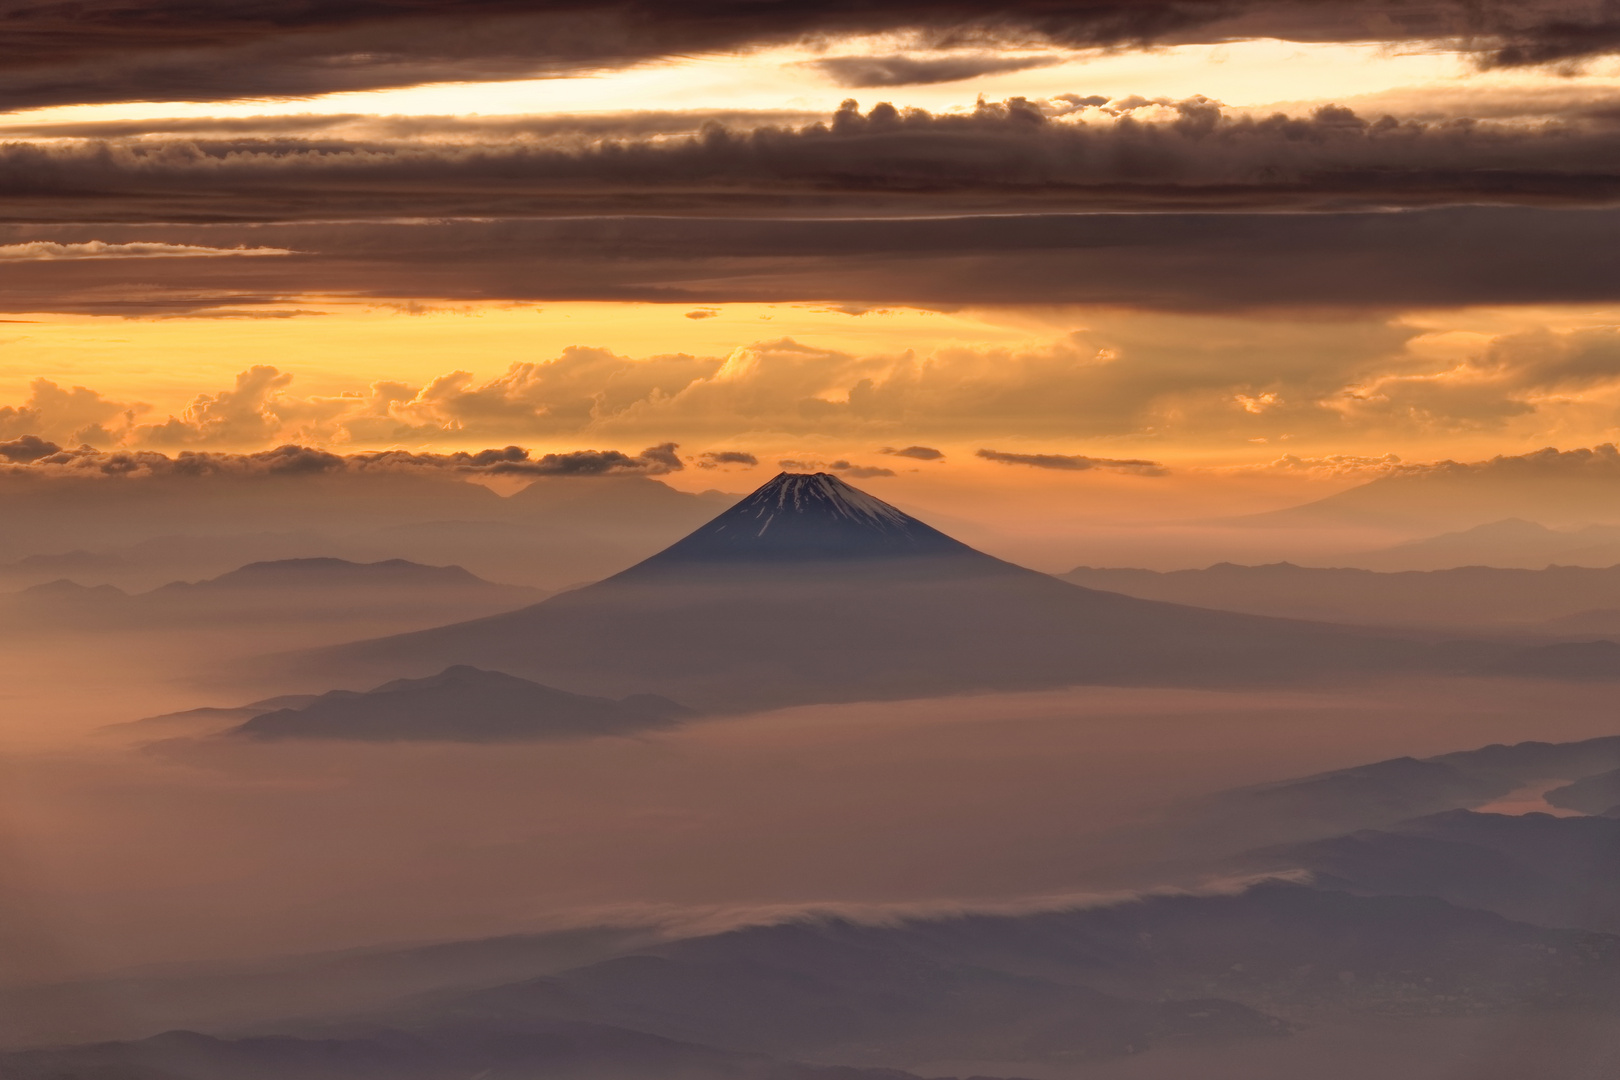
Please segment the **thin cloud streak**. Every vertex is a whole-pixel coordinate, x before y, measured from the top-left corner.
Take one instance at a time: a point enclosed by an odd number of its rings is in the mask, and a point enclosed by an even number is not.
[[[65,243],[45,241],[32,241],[20,243],[0,245],[0,262],[21,262],[108,259],[247,257],[283,256],[297,254],[289,249],[265,247],[245,247],[219,248],[180,244],[145,242],[111,243],[96,241]]]

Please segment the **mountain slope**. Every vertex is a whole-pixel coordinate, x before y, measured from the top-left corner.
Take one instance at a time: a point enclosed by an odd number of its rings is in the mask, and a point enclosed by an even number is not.
[[[1162,604],[1077,587],[983,554],[828,476],[783,475],[688,538],[614,577],[513,613],[292,657],[291,670],[307,687],[320,680],[419,675],[457,663],[497,669],[582,693],[615,696],[652,691],[703,709],[740,709],[806,702],[914,696],[986,688],[1021,688],[1089,683],[1180,685],[1286,681],[1351,672],[1410,668],[1425,661],[1414,644],[1315,625]]]

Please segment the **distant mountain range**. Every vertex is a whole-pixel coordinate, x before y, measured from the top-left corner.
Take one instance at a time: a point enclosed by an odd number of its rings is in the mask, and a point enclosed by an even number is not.
[[[306,558],[253,563],[206,581],[172,583],[144,593],[129,594],[111,586],[81,586],[65,578],[0,597],[0,609],[26,621],[31,628],[54,627],[76,630],[151,630],[198,625],[336,620],[421,622],[479,615],[525,606],[546,595],[539,589],[490,583],[457,566],[428,566],[397,559],[373,563],[357,563],[334,558]]]
[[[1595,525],[1566,529],[1554,529],[1518,518],[1508,518],[1467,529],[1403,543],[1383,549],[1353,553],[1322,561],[1325,565],[1354,567],[1382,571],[1438,570],[1475,566],[1540,569],[1555,565],[1605,568],[1620,564],[1620,525]]]
[[[423,675],[458,663],[503,671],[582,693],[610,696],[652,692],[707,710],[924,695],[985,688],[1019,688],[1090,683],[1178,685],[1291,681],[1330,674],[1414,669],[1428,663],[1421,645],[1332,627],[1144,601],[1074,586],[981,553],[827,474],[783,474],[693,534],[619,575],[507,614],[292,657],[280,673],[311,683]]]
[[[1508,518],[1521,518],[1556,527],[1578,527],[1593,524],[1620,524],[1620,452],[1612,445],[1562,452],[1552,449],[1467,463],[1449,461],[1399,468],[1372,481],[1307,504],[1243,519],[1254,526],[1375,527],[1417,532],[1462,530]]]
[[[508,498],[445,470],[379,471],[324,476],[138,478],[88,486],[71,478],[45,482],[25,476],[0,477],[0,587],[20,588],[63,577],[142,592],[171,580],[212,577],[249,562],[324,557],[370,562],[399,558],[421,563],[461,565],[486,578],[554,589],[610,574],[667,545],[731,504],[737,497],[716,491],[685,493],[644,475],[540,477]]]
[[[1568,566],[1531,570],[1468,566],[1449,570],[1381,572],[1360,569],[1304,567],[1286,563],[1250,567],[1224,563],[1198,570],[1160,571],[1080,567],[1060,576],[1073,584],[1153,600],[1263,615],[1363,625],[1437,628],[1465,632],[1488,628],[1534,630],[1550,635],[1604,634],[1620,631],[1620,565],[1602,569]]]

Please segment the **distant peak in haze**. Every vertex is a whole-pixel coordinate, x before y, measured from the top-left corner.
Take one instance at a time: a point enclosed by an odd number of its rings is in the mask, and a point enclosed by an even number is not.
[[[885,502],[828,473],[782,473],[707,524],[640,565],[649,568],[676,563],[747,562],[783,562],[937,556],[989,558]]]

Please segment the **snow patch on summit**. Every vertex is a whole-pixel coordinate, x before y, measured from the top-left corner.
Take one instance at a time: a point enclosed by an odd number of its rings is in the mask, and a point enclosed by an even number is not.
[[[920,556],[998,565],[1000,563],[830,474],[782,473],[704,526],[653,557],[618,576],[645,580],[661,568],[697,564],[818,562],[828,560],[890,559]]]
[[[846,519],[854,523],[886,529],[906,529],[914,520],[896,508],[826,473],[806,474],[782,473],[737,506],[734,510],[753,515],[761,521],[756,535],[763,536],[773,521],[786,512],[802,513],[818,511]]]

